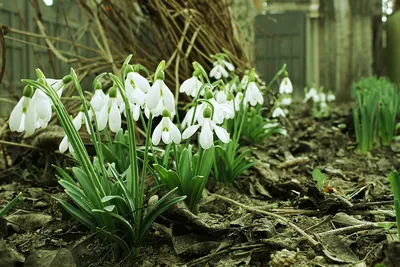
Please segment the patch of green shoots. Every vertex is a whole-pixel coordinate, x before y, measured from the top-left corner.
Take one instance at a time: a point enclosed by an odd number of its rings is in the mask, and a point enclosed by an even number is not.
[[[398,234],[398,238],[400,241],[400,176],[396,170],[393,170],[389,176],[388,177],[391,187],[393,193],[395,210],[397,226]]]
[[[354,125],[356,138],[358,145],[357,151],[364,154],[373,148],[377,148],[381,146],[389,146],[395,136],[396,126],[396,117],[399,107],[399,92],[386,78],[366,77],[368,78],[363,78],[352,86],[353,94],[357,106],[353,110]]]

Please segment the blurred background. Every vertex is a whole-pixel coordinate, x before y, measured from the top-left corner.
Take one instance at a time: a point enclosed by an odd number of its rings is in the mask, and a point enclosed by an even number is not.
[[[223,0],[216,1],[196,0],[147,0],[0,0],[0,50],[1,56],[0,81],[0,113],[6,117],[20,96],[23,85],[20,78],[35,78],[34,68],[41,68],[49,78],[60,78],[67,74],[70,67],[74,67],[85,85],[90,89],[89,80],[99,73],[105,71],[117,71],[127,54],[134,54],[133,61],[144,65],[153,72],[161,59],[167,60],[169,85],[175,90],[181,82],[192,74],[191,62],[196,60],[209,69],[212,65],[210,55],[221,52],[227,53],[237,67],[237,74],[254,65],[263,79],[268,82],[285,62],[297,94],[302,94],[304,86],[322,86],[338,95],[339,99],[346,100],[350,98],[350,84],[361,77],[370,75],[387,76],[394,82],[400,82],[400,6],[397,0]]]

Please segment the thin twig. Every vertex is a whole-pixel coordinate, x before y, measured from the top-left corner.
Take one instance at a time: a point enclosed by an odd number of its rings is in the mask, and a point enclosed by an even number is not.
[[[284,217],[273,213],[257,209],[254,208],[243,204],[229,198],[216,194],[211,194],[211,195],[219,198],[225,201],[239,206],[244,208],[244,209],[262,214],[266,215],[267,216],[276,218],[282,221],[291,227],[306,239],[309,241],[312,246],[317,246],[319,243],[313,238],[309,235],[303,230]]]

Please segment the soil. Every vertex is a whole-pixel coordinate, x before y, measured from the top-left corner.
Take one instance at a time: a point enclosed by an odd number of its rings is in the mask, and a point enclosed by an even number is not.
[[[50,165],[70,166],[71,158],[52,152],[60,138],[50,145],[31,146],[32,140],[23,140],[28,146],[3,145],[0,163],[0,207],[21,192],[25,200],[17,204],[0,222],[0,266],[194,266],[373,266],[384,261],[387,266],[398,266],[399,261],[389,259],[398,256],[399,245],[391,241],[396,240],[395,216],[392,202],[393,198],[387,178],[388,173],[400,163],[400,143],[361,155],[355,152],[356,145],[352,125],[351,107],[347,105],[335,107],[328,118],[316,119],[310,115],[310,108],[301,105],[292,107],[289,118],[283,121],[288,131],[288,136],[274,136],[260,144],[254,144],[253,154],[260,162],[237,180],[236,184],[231,186],[220,185],[211,180],[208,185],[197,217],[180,212],[167,212],[157,220],[141,252],[141,257],[135,261],[124,259],[112,243],[101,239],[71,218],[58,204],[54,198],[68,199],[57,183],[54,170]],[[319,191],[313,178],[312,171],[318,169],[327,177]],[[19,136],[7,134],[6,141],[21,142]]]

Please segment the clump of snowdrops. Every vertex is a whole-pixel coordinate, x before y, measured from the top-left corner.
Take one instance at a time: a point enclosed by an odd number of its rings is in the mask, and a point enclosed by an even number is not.
[[[329,104],[336,99],[335,95],[330,91],[329,90],[327,94],[325,94],[323,87],[319,87],[319,89],[317,89],[313,87],[309,88],[311,89],[305,88],[305,97],[303,101],[303,103],[305,103],[309,101],[312,101],[313,106],[312,111],[312,115],[314,118],[318,118],[329,117],[330,112],[330,108]]]
[[[65,132],[65,136],[58,147],[63,152],[69,150],[76,160],[77,165],[69,171],[56,166],[59,182],[74,203],[74,205],[58,198],[61,205],[74,217],[87,227],[114,241],[129,255],[137,256],[140,252],[140,248],[155,219],[162,213],[178,202],[184,200],[187,206],[193,213],[197,213],[203,190],[211,173],[218,182],[233,183],[234,179],[257,162],[253,159],[244,158],[249,152],[239,154],[239,138],[246,116],[236,116],[241,112],[246,112],[250,106],[262,105],[264,100],[255,77],[255,70],[249,71],[247,81],[239,90],[235,90],[232,80],[234,67],[225,54],[214,55],[216,60],[209,76],[198,62],[193,62],[193,75],[181,84],[179,91],[190,96],[193,100],[187,107],[187,112],[181,123],[177,124],[177,106],[173,94],[165,83],[165,62],[161,61],[153,76],[152,83],[142,75],[149,72],[144,66],[130,63],[132,55],[126,59],[119,75],[104,72],[94,79],[93,84],[94,95],[90,101],[86,99],[74,69],[63,78],[58,80],[46,78],[40,70],[36,70],[37,80],[22,80],[26,85],[21,99],[11,113],[9,124],[11,131],[24,132],[28,135],[33,134],[38,128],[46,128],[54,110]],[[70,82],[74,85],[82,105],[79,112],[72,118],[68,113],[60,98],[66,84]],[[95,157],[90,157],[79,134],[82,125],[85,125],[95,149]],[[136,141],[135,129],[139,120],[142,124],[146,137],[144,146],[139,148]],[[113,83],[105,94],[101,80],[107,76]],[[226,129],[229,120],[234,121],[235,127],[229,133]],[[124,115],[127,123],[126,130],[122,130],[122,119]],[[197,133],[198,146],[193,146],[189,139],[196,140]],[[153,128],[153,121],[158,121],[157,125]],[[153,183],[149,182],[148,176],[153,178]],[[210,77],[216,80],[211,84]],[[101,142],[103,136],[107,143]],[[113,140],[110,133],[115,133]]]
[[[396,119],[399,109],[399,91],[390,81],[385,78],[379,78],[371,76],[371,77],[362,78],[351,86],[356,105],[353,109],[354,127],[358,146],[357,150],[361,153],[365,153],[373,148],[377,148],[381,146],[389,146],[394,138],[396,129]]]

